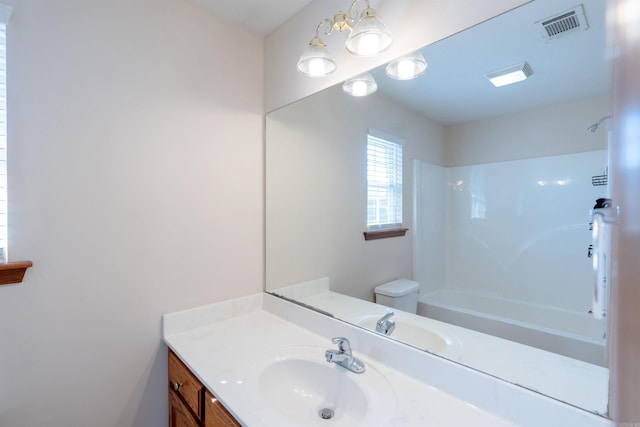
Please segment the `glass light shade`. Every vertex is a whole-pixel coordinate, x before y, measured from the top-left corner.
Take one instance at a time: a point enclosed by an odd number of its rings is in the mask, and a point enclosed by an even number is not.
[[[370,73],[365,73],[355,77],[344,82],[342,87],[344,91],[350,95],[359,97],[364,96],[370,95],[376,91],[378,86],[373,77]]]
[[[352,54],[360,56],[373,56],[383,52],[388,49],[392,42],[392,37],[389,31],[381,21],[377,17],[373,9],[366,9],[362,14],[361,18],[355,24],[345,44],[346,49]]]
[[[297,69],[301,72],[311,77],[323,77],[335,71],[336,65],[321,39],[315,38],[309,43],[308,47],[302,54],[297,64]]]
[[[385,73],[391,78],[399,80],[411,80],[423,74],[426,70],[428,65],[422,54],[419,51],[414,53],[397,59],[388,64],[385,69]]]

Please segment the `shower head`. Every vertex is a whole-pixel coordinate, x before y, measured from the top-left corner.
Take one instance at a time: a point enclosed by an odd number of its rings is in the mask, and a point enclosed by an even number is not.
[[[595,133],[601,123],[606,120],[612,118],[612,116],[610,115],[603,117],[596,122],[591,125],[587,128],[588,131],[592,133]]]

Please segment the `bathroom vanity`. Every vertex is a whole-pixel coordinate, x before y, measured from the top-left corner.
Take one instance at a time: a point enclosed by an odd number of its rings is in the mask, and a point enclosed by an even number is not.
[[[169,395],[169,427],[191,426],[196,427],[203,425],[207,427],[235,427],[241,425],[226,409],[220,402],[213,393],[208,390],[184,364],[173,351],[169,350],[168,361]]]
[[[585,427],[613,426],[609,420],[400,343],[389,340],[375,333],[306,309],[267,293],[241,298],[163,316],[163,337],[169,348],[169,375],[170,421],[172,426],[219,426],[282,427],[328,425],[325,416],[332,417],[332,426],[412,426],[433,425],[439,427],[469,425],[482,427],[579,425]],[[355,355],[367,368],[361,375],[325,360],[325,351],[338,348],[332,342],[333,337],[347,337]]]

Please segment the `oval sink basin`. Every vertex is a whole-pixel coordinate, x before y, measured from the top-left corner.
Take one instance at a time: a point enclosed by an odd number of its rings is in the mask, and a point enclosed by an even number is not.
[[[366,414],[367,408],[367,401],[362,389],[344,372],[338,371],[337,366],[331,367],[307,360],[291,359],[277,362],[267,367],[259,377],[261,391],[269,405],[280,412],[287,412],[290,417],[300,419],[308,418],[310,414],[314,416],[324,409],[329,409],[327,417],[333,412],[332,419],[351,425],[362,420]]]
[[[396,327],[392,332],[390,337],[427,351],[434,353],[441,353],[445,351],[451,343],[451,340],[446,337],[428,329],[405,322],[399,319],[394,319],[396,322]],[[359,325],[375,332],[377,322],[381,315],[366,317],[360,321]]]
[[[244,380],[250,393],[263,402],[260,406],[265,408],[266,416],[272,419],[273,425],[310,426],[384,426],[391,418],[395,410],[395,396],[389,384],[382,374],[365,360],[366,370],[363,374],[357,374],[333,363],[325,362],[324,351],[333,347],[329,344],[326,348],[315,346],[290,346],[264,356],[250,369],[251,375]]]

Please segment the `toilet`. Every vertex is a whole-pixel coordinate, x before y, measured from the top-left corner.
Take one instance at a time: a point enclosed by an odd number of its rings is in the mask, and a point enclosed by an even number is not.
[[[419,283],[415,281],[406,279],[398,279],[376,286],[375,289],[375,297],[376,303],[397,309],[412,313],[417,313],[417,308],[419,287]]]

